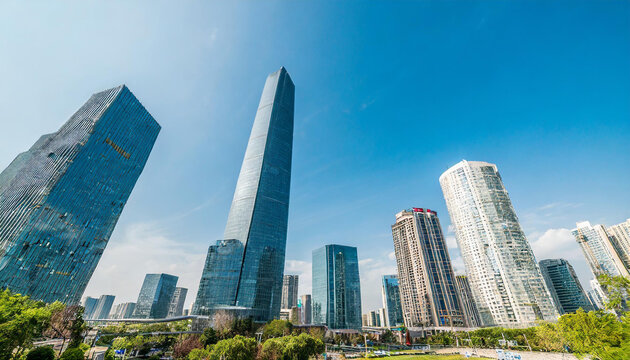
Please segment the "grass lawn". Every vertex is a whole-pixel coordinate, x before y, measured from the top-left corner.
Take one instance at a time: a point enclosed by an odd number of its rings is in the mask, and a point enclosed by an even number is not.
[[[395,356],[379,358],[379,359],[402,360],[466,360],[465,356],[461,355],[403,355],[399,356]],[[374,358],[368,360],[374,360]],[[365,360],[364,358],[360,360]]]

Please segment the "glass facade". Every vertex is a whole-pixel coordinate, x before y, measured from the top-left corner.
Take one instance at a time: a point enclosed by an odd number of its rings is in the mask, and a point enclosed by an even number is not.
[[[587,221],[577,223],[577,228],[571,231],[582,249],[586,259],[593,274],[596,276],[607,274],[611,276],[621,276],[630,277],[630,274],[624,264],[622,251],[615,246],[619,243],[615,237],[610,235],[607,230],[603,225],[592,225]]]
[[[132,318],[161,319],[167,317],[171,301],[175,292],[178,277],[172,275],[161,273],[163,274],[148,274],[146,275],[136,303]]]
[[[361,313],[361,296],[357,249],[353,247],[340,245],[327,245],[313,251],[312,272],[312,315],[314,324],[324,324],[333,329],[360,329],[362,324]]]
[[[167,317],[168,318],[182,316],[183,314],[183,309],[187,295],[188,289],[180,287],[176,287],[170,303],[168,312]]]
[[[85,288],[106,246],[126,202],[145,165],[161,127],[124,85],[93,95],[57,132],[43,136],[27,151],[19,155],[0,175],[0,286],[45,302],[60,301],[67,304],[78,304]]]
[[[521,227],[510,199],[496,165],[484,162],[464,160],[449,169],[440,176],[440,182],[465,266],[473,295],[484,325],[495,325],[509,327],[534,326],[538,320],[556,321],[558,314],[545,284],[530,246]]]
[[[97,298],[87,297],[83,301],[82,305],[84,308],[84,318],[87,319],[92,319],[98,300]]]
[[[312,295],[308,294],[306,295],[302,295],[300,301],[301,302],[297,305],[300,307],[301,320],[301,324],[311,324],[312,322],[312,305],[311,296]]]
[[[474,300],[468,279],[465,275],[456,275],[456,281],[459,294],[462,301],[463,308],[464,312],[467,322],[468,327],[474,328],[483,326],[476,304]]]
[[[456,288],[455,277],[439,220],[435,211],[421,208],[414,208],[400,212],[396,216],[396,222],[392,227],[392,233],[400,286],[400,296],[405,326],[410,327],[433,326],[449,326],[462,327],[466,325],[461,303]]]
[[[209,314],[216,308],[237,307],[260,322],[279,317],[281,302],[289,203],[293,135],[295,87],[287,71],[282,68],[267,78],[256,115],[237,183],[224,234],[224,239],[210,246],[193,311],[196,314]]]
[[[94,319],[108,319],[115,299],[115,295],[102,295],[98,300],[95,307],[92,317]]]
[[[133,312],[135,308],[135,303],[131,302],[126,302],[128,303],[122,303],[115,306],[114,307],[110,316],[111,319],[128,319],[132,317]]]
[[[281,309],[290,309],[295,306],[297,306],[298,297],[298,293],[299,275],[284,275],[283,280],[282,294],[281,305]]]
[[[402,312],[402,308],[399,289],[399,281],[397,275],[382,275],[382,292],[383,304],[386,315],[386,322],[385,326],[393,327],[403,325],[404,321]]]
[[[572,266],[565,259],[546,259],[539,262],[540,269],[544,279],[549,289],[559,314],[572,313],[581,308],[588,312],[595,309],[591,305],[585,292],[582,287],[576,274]]]

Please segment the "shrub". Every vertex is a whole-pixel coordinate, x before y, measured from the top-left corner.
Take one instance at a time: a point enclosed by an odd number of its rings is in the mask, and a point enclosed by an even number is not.
[[[26,360],[54,360],[55,358],[55,353],[52,347],[44,346],[46,347],[40,347],[33,349],[29,351],[26,357]]]
[[[60,358],[60,360],[84,360],[84,353],[85,353],[82,349],[78,348],[74,347],[76,348],[69,348],[65,351],[64,352]]]

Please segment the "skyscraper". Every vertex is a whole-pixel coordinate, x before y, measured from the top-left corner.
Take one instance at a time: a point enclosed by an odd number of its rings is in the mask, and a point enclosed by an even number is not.
[[[169,305],[169,309],[167,314],[167,318],[182,316],[183,314],[183,309],[187,294],[188,289],[180,287],[176,287],[172,297]]]
[[[290,309],[295,306],[297,306],[299,275],[284,275],[283,280],[281,307],[283,309]]]
[[[133,302],[127,302],[125,303],[117,304],[113,309],[111,315],[110,313],[110,318],[113,319],[128,319],[132,317],[133,312],[135,308],[135,303]]]
[[[607,228],[607,233],[611,236],[611,240],[615,249],[619,256],[626,270],[630,272],[630,218],[624,222]]]
[[[398,275],[382,275],[382,297],[386,320],[384,325],[391,327],[398,326],[404,324],[401,301],[400,296]]]
[[[93,314],[92,319],[108,319],[110,314],[115,297],[114,295],[102,295],[98,300],[95,307]]]
[[[456,288],[455,277],[437,213],[428,209],[414,208],[396,214],[396,221],[392,228],[393,239],[400,287],[400,296],[404,321],[406,327],[435,326],[453,326],[462,327],[466,325],[461,303]]]
[[[176,288],[178,277],[172,275],[161,273],[163,274],[146,274],[142,287],[140,291],[132,317],[135,318],[142,318],[159,319],[167,317],[170,303]]]
[[[223,239],[210,246],[201,279],[193,313],[198,314],[209,314],[219,308],[232,308],[260,321],[265,321],[279,316],[286,243],[292,156],[294,99],[295,86],[284,67],[267,77],[237,183]]]
[[[581,308],[588,312],[594,310],[585,292],[582,287],[572,266],[565,259],[546,259],[539,262],[540,269],[544,279],[551,294],[559,314],[572,313]]]
[[[603,274],[607,274],[611,276],[621,276],[630,277],[630,275],[613,244],[613,237],[609,235],[606,229],[603,225],[597,225],[591,226],[590,222],[586,221],[577,223],[577,228],[572,231],[586,258],[591,270],[596,277]]]
[[[98,298],[88,297],[90,296],[86,297],[85,298],[82,304],[84,308],[84,312],[83,317],[86,319],[92,319],[96,306],[98,302]]]
[[[463,308],[464,313],[468,327],[479,327],[483,326],[483,324],[475,302],[472,293],[468,279],[465,275],[457,275],[456,278],[456,282],[459,295],[462,302]]]
[[[464,160],[449,169],[440,176],[440,182],[465,266],[473,295],[484,324],[511,327],[517,327],[533,325],[540,319],[554,321],[558,315],[545,284],[530,246],[521,227],[496,165],[484,162],[470,162]]]
[[[301,296],[301,304],[300,302],[301,309],[301,324],[311,324],[312,322],[312,309],[311,296],[310,294],[306,294]]]
[[[357,248],[353,247],[333,244],[322,247],[313,251],[312,266],[312,280],[313,324],[326,324],[331,329],[359,329],[361,325],[361,300],[360,281],[358,263]]]
[[[147,160],[160,129],[159,125],[125,85],[94,94],[56,133],[44,135],[27,151],[20,154],[0,175],[0,286],[45,302],[60,301],[67,304],[78,304],[85,288],[106,246],[126,202]]]

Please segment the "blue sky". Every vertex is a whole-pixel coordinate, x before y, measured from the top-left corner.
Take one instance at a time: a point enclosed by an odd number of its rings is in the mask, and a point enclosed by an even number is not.
[[[113,293],[120,301],[135,301],[146,272],[166,272],[180,276],[180,285],[190,288],[187,305],[193,301],[208,245],[222,236],[235,184],[266,75],[285,65],[296,84],[294,152],[286,272],[302,274],[300,293],[310,292],[311,250],[328,243],[355,245],[359,251],[364,311],[380,308],[380,274],[396,273],[390,227],[397,211],[414,206],[438,210],[457,272],[464,271],[438,180],[439,174],[462,159],[496,162],[537,258],[564,257],[572,262],[584,282],[591,276],[569,230],[582,220],[611,225],[630,217],[630,143],[630,1],[411,1],[161,2],[9,2],[0,2],[0,169],[44,133],[53,132],[95,92],[125,83],[162,126],[162,132],[85,294]]]

